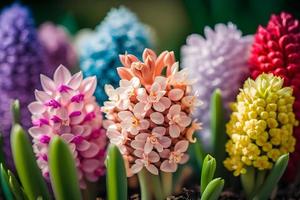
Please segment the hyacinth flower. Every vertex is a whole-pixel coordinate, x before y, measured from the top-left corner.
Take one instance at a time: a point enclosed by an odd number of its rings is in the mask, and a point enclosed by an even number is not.
[[[250,68],[251,76],[255,78],[262,73],[272,73],[283,78],[285,86],[291,86],[293,89],[293,95],[295,96],[294,111],[298,121],[300,118],[300,92],[299,88],[300,84],[299,80],[300,76],[300,55],[299,51],[300,43],[299,39],[300,35],[300,28],[299,21],[293,18],[293,16],[287,13],[283,12],[278,15],[272,15],[271,18],[266,27],[259,26],[255,36],[249,61],[251,65]],[[295,151],[290,156],[290,161],[286,172],[284,178],[287,181],[293,181],[296,176],[300,161],[300,127],[296,127],[294,130],[294,136],[296,139],[296,144]]]
[[[203,129],[200,135],[206,148],[208,148],[211,142],[211,137],[210,122],[211,118],[210,113],[210,101],[211,95],[218,87],[222,92],[222,96],[225,108],[225,114],[227,118],[229,115],[229,109],[228,104],[233,101],[240,87],[248,74],[247,62],[250,51],[250,45],[252,41],[252,36],[243,36],[240,30],[232,23],[226,24],[217,24],[214,29],[214,30],[209,27],[205,27],[204,32],[204,37],[197,34],[193,34],[188,37],[185,45],[181,49],[182,66],[195,73],[191,73],[191,78],[196,78],[198,81],[194,86],[198,93],[199,97],[203,102],[203,104],[194,115],[201,120],[203,124]]]
[[[75,49],[71,42],[71,39],[69,34],[65,28],[61,26],[57,26],[50,22],[45,22],[39,27],[38,34],[39,39],[45,51],[46,56],[47,66],[45,73],[48,75],[52,75],[54,72],[56,67],[61,64],[65,66],[74,67],[77,63],[77,57]]]
[[[102,114],[100,108],[97,104],[93,94],[95,90],[97,81],[95,76],[84,79],[81,71],[72,76],[67,68],[61,65],[55,71],[53,80],[41,74],[41,82],[43,90],[36,90],[35,95],[36,101],[29,104],[28,108],[32,114],[32,120],[33,126],[28,130],[33,139],[33,146],[37,159],[38,164],[42,171],[43,175],[47,178],[49,177],[48,154],[49,142],[56,135],[64,139],[68,144],[73,154],[76,164],[81,188],[86,188],[86,181],[94,182],[98,180],[100,176],[104,174],[104,162],[106,143],[105,131],[102,127]]]
[[[4,150],[7,164],[10,169],[13,169],[9,139],[10,131],[12,124],[12,116],[10,112],[10,104],[12,100],[18,98],[21,105],[21,122],[27,129],[30,125],[30,114],[26,107],[34,98],[33,94],[34,88],[39,88],[39,75],[44,68],[44,54],[37,37],[36,31],[34,27],[34,22],[28,9],[18,4],[13,4],[13,5],[4,9],[1,14],[0,19],[0,36],[1,40],[0,49],[0,91],[1,95],[0,116],[1,120],[0,121],[1,132],[4,138]]]
[[[226,145],[226,151],[229,155],[223,163],[228,170],[233,172],[234,176],[241,176],[242,183],[246,192],[246,194],[249,198],[255,194],[262,193],[267,196],[269,195],[264,188],[274,186],[277,182],[285,169],[286,165],[276,162],[282,162],[287,164],[288,159],[284,158],[285,162],[278,158],[286,154],[291,153],[295,150],[296,139],[293,135],[293,128],[297,126],[299,122],[295,119],[295,115],[293,111],[293,105],[295,98],[292,94],[293,92],[291,87],[283,87],[284,80],[271,74],[265,74],[263,73],[254,80],[250,78],[245,82],[243,87],[237,97],[237,101],[231,105],[232,111],[229,122],[226,126],[229,139]],[[269,179],[265,177],[271,169],[276,171],[279,165],[280,171],[275,178],[269,185],[263,181]],[[258,190],[261,186],[263,192]],[[255,184],[255,176],[257,177]]]
[[[131,54],[120,55],[120,59],[123,66],[117,69],[120,77],[119,87],[115,88],[111,85],[106,85],[105,90],[110,99],[104,103],[104,105],[102,109],[107,119],[104,124],[107,130],[107,135],[111,143],[117,146],[123,156],[127,170],[127,175],[139,174],[140,181],[142,189],[144,184],[146,184],[145,175],[150,173],[153,177],[157,177],[161,173],[170,175],[177,171],[178,166],[187,162],[189,158],[187,151],[189,144],[195,142],[193,135],[194,131],[200,129],[200,124],[191,117],[192,111],[201,103],[192,92],[193,80],[189,79],[187,69],[179,71],[173,52],[165,51],[158,56],[151,49],[145,49],[143,53],[143,61]],[[161,188],[157,182],[158,178],[154,178],[155,186],[157,190],[156,195],[162,195]],[[171,191],[165,191],[166,196]],[[163,75],[164,68],[167,75]],[[171,183],[163,183],[167,184],[171,185]]]
[[[104,91],[104,84],[112,84],[115,88],[120,80],[116,72],[116,68],[120,66],[119,55],[120,54],[128,53],[136,55],[140,58],[144,49],[144,48],[153,46],[150,37],[150,33],[147,27],[139,21],[137,17],[130,11],[124,7],[119,7],[121,8],[111,10],[100,25],[96,28],[95,33],[84,42],[82,42],[82,49],[79,51],[80,55],[80,66],[85,77],[89,76],[96,75],[98,83],[95,94],[98,103],[102,105],[105,100],[107,100],[107,96]]]

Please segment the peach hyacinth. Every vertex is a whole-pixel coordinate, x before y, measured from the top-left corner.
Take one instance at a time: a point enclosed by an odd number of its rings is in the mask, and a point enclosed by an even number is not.
[[[97,104],[93,95],[96,87],[96,77],[91,77],[84,79],[80,71],[72,76],[65,66],[60,65],[54,73],[54,81],[41,74],[41,82],[44,91],[35,90],[35,96],[36,100],[27,106],[32,114],[32,120],[33,126],[28,130],[33,139],[33,145],[34,151],[37,157],[37,162],[45,177],[49,179],[48,156],[48,148],[51,138],[57,135],[63,138],[69,145],[75,159],[81,188],[86,188],[86,180],[93,182],[97,181],[100,176],[104,174],[104,162],[106,143],[106,139],[105,130],[101,127],[102,123],[102,115],[100,107]]]
[[[128,177],[142,170],[144,167],[153,174],[158,175],[160,170],[166,172],[175,172],[179,164],[183,164],[187,162],[189,157],[186,152],[190,143],[196,141],[192,134],[197,130],[201,128],[199,123],[192,119],[192,111],[201,104],[192,91],[192,85],[194,81],[189,79],[187,70],[180,71],[173,52],[164,51],[158,57],[155,52],[149,49],[145,49],[143,53],[143,61],[138,60],[138,58],[130,54],[120,55],[120,59],[123,66],[117,69],[120,77],[120,87],[114,88],[110,85],[105,85],[105,90],[110,99],[104,103],[102,110],[106,115],[106,119],[103,124],[107,130],[107,135],[111,143],[117,145],[123,156],[126,163]]]

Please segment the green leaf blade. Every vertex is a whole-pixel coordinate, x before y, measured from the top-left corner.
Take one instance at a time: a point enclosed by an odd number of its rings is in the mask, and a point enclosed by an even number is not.
[[[225,181],[223,179],[219,178],[216,178],[209,182],[209,183],[203,193],[201,197],[201,200],[217,200],[221,193],[223,189]]]
[[[18,124],[15,124],[12,129],[11,138],[11,144],[13,157],[16,168],[21,182],[25,192],[27,196],[30,200],[36,200],[40,195],[46,200],[50,199],[49,193],[41,172],[38,166],[37,167],[36,159],[34,155],[32,147],[26,134],[22,127]]]
[[[200,184],[201,193],[203,193],[207,186],[213,178],[215,173],[216,167],[216,162],[215,158],[208,154],[205,158],[203,162],[203,165],[201,175],[201,186]]]
[[[71,199],[74,200],[82,200],[77,174],[77,170],[75,164],[75,162],[68,145],[60,138],[57,136],[51,140],[49,147],[49,167],[51,180],[51,184],[54,191],[55,197],[56,199],[61,200]]]
[[[212,138],[211,142],[212,150],[212,154],[215,158],[217,162],[216,175],[219,176],[224,175],[224,169],[223,162],[225,159],[226,154],[225,151],[226,136],[225,119],[225,114],[224,110],[222,97],[220,89],[216,89],[213,93],[211,97],[211,106],[211,132]]]
[[[257,193],[253,199],[256,200],[264,200],[268,199],[274,189],[282,176],[288,164],[289,158],[289,154],[284,154],[278,159],[273,167],[270,172],[261,188]]]
[[[1,162],[0,169],[0,185],[6,199],[9,200],[14,200],[13,195],[10,188],[9,183],[9,178],[7,173],[2,163]]]
[[[112,145],[111,144],[108,150],[108,154],[106,162],[107,168],[107,178],[106,176],[107,186],[108,200],[117,200],[115,199],[122,200],[127,200],[127,195],[128,197],[127,190],[127,180],[126,171],[123,158],[119,150],[116,146]]]

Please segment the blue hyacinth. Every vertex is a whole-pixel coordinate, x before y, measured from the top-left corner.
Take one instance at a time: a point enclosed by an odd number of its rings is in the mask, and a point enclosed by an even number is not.
[[[140,22],[139,21],[135,14],[134,14],[125,7],[121,7],[118,9],[112,9],[108,14],[100,25],[96,27],[95,33],[84,42],[80,51],[80,66],[84,76],[91,76],[96,75],[98,83],[95,95],[97,99],[98,103],[102,105],[105,100],[108,100],[103,88],[105,84],[112,84],[113,86],[117,86],[119,79],[116,68],[122,65],[119,60],[119,54],[124,54],[125,52],[141,57],[144,49],[152,46],[149,28]]]

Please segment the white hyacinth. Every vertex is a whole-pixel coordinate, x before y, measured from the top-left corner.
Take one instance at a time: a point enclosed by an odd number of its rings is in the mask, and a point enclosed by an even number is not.
[[[181,52],[181,56],[182,66],[193,72],[191,78],[195,78],[199,81],[195,85],[194,89],[198,91],[199,99],[203,100],[203,105],[201,107],[195,114],[203,124],[203,129],[201,132],[200,136],[206,146],[210,143],[210,115],[209,111],[210,105],[210,96],[217,87],[221,89],[226,111],[228,113],[228,104],[233,101],[243,81],[248,76],[248,70],[247,63],[253,36],[242,36],[242,32],[232,23],[228,23],[228,25],[220,24],[215,25],[215,31],[209,27],[205,27],[204,32],[205,38],[197,34],[189,35],[186,41],[187,44],[182,47]]]

